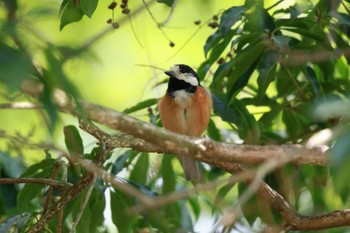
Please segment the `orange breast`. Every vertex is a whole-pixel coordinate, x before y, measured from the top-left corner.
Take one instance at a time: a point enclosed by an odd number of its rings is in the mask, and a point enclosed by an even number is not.
[[[199,86],[194,94],[187,94],[186,101],[183,100],[184,96],[180,97],[183,99],[175,99],[179,97],[172,98],[167,95],[164,96],[158,103],[159,110],[161,119],[164,127],[165,128],[174,132],[191,136],[200,136],[204,131],[207,127],[210,117],[212,106],[212,102],[210,94],[206,91],[203,87]]]

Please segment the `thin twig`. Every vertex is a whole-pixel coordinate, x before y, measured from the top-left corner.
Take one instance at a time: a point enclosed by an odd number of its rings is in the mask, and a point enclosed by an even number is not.
[[[59,181],[50,179],[38,178],[0,178],[0,184],[5,184],[24,183],[28,183],[46,185],[51,186],[56,188],[64,190],[71,187],[72,185],[71,183],[63,181]]]
[[[87,205],[88,201],[89,200],[96,181],[96,177],[94,177],[94,178],[90,184],[90,185],[84,198],[78,214],[75,220],[72,225],[70,232],[71,233],[75,233],[76,229],[76,227],[80,221],[81,218]]]
[[[149,8],[148,4],[144,1],[146,0],[142,0],[143,3],[146,9],[154,22],[162,33],[166,39],[170,42],[171,42],[171,40],[167,35],[161,26],[157,21],[155,17]]]

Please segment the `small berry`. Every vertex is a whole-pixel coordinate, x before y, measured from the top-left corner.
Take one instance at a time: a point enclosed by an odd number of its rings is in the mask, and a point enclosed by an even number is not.
[[[108,7],[108,9],[112,9],[110,10],[116,9],[114,8],[118,5],[117,4],[116,2],[112,2]]]
[[[218,15],[214,15],[213,18],[213,20],[217,21],[218,19]]]
[[[123,3],[119,6],[123,9],[127,7],[127,5]]]
[[[128,8],[124,8],[122,11],[122,13],[128,15],[130,13],[130,9]]]
[[[118,29],[119,28],[119,24],[116,22],[112,23],[113,30],[114,29]]]
[[[122,0],[123,5],[124,4],[128,4],[128,0]]]
[[[111,18],[107,20],[107,24],[111,24],[112,23],[112,19]]]
[[[218,23],[216,22],[211,22],[207,25],[213,29],[217,28],[218,27]]]
[[[194,21],[195,26],[196,25],[200,25],[201,21],[199,20],[195,20],[197,21]]]
[[[175,45],[175,43],[171,41],[169,45],[171,46],[169,47],[174,47]]]

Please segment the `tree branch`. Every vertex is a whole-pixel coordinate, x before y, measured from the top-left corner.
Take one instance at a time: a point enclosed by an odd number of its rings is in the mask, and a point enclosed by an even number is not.
[[[7,184],[22,183],[26,183],[39,184],[46,185],[60,189],[62,189],[62,190],[70,188],[72,185],[71,183],[64,181],[59,181],[50,179],[38,178],[0,178],[0,184]]]
[[[108,126],[112,128],[120,130],[131,135],[126,135],[110,136],[92,125],[81,124],[82,128],[100,140],[102,140],[112,147],[120,147],[131,148],[145,152],[170,153],[193,157],[203,162],[218,166],[224,166],[225,163],[231,163],[236,162],[240,163],[255,164],[271,159],[277,159],[287,154],[295,154],[299,155],[292,162],[298,164],[303,164],[326,165],[328,162],[328,153],[318,148],[306,148],[305,146],[292,144],[260,146],[252,145],[244,145],[221,143],[205,138],[192,138],[171,132],[167,130],[154,126],[108,108],[85,102],[81,102],[88,115],[89,119]],[[65,108],[61,110],[71,113],[73,113]]]

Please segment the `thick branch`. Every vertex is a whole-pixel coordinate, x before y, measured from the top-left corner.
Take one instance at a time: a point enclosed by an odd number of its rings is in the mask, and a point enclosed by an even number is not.
[[[320,149],[316,148],[309,149],[301,145],[294,145],[290,144],[261,146],[251,145],[242,145],[222,143],[216,142],[212,140],[203,138],[192,138],[174,133],[146,123],[126,115],[104,107],[86,102],[81,102],[90,119],[97,122],[122,131],[131,135],[121,135],[112,137],[93,126],[83,125],[84,129],[98,139],[102,140],[112,147],[122,147],[131,148],[145,152],[171,153],[194,157],[198,160],[214,165],[219,166],[225,163],[231,163],[236,162],[253,164],[260,163],[269,159],[277,159],[289,154],[299,154],[293,162],[297,164],[305,164],[326,165],[328,160],[328,154]],[[67,111],[67,109],[62,110]]]

